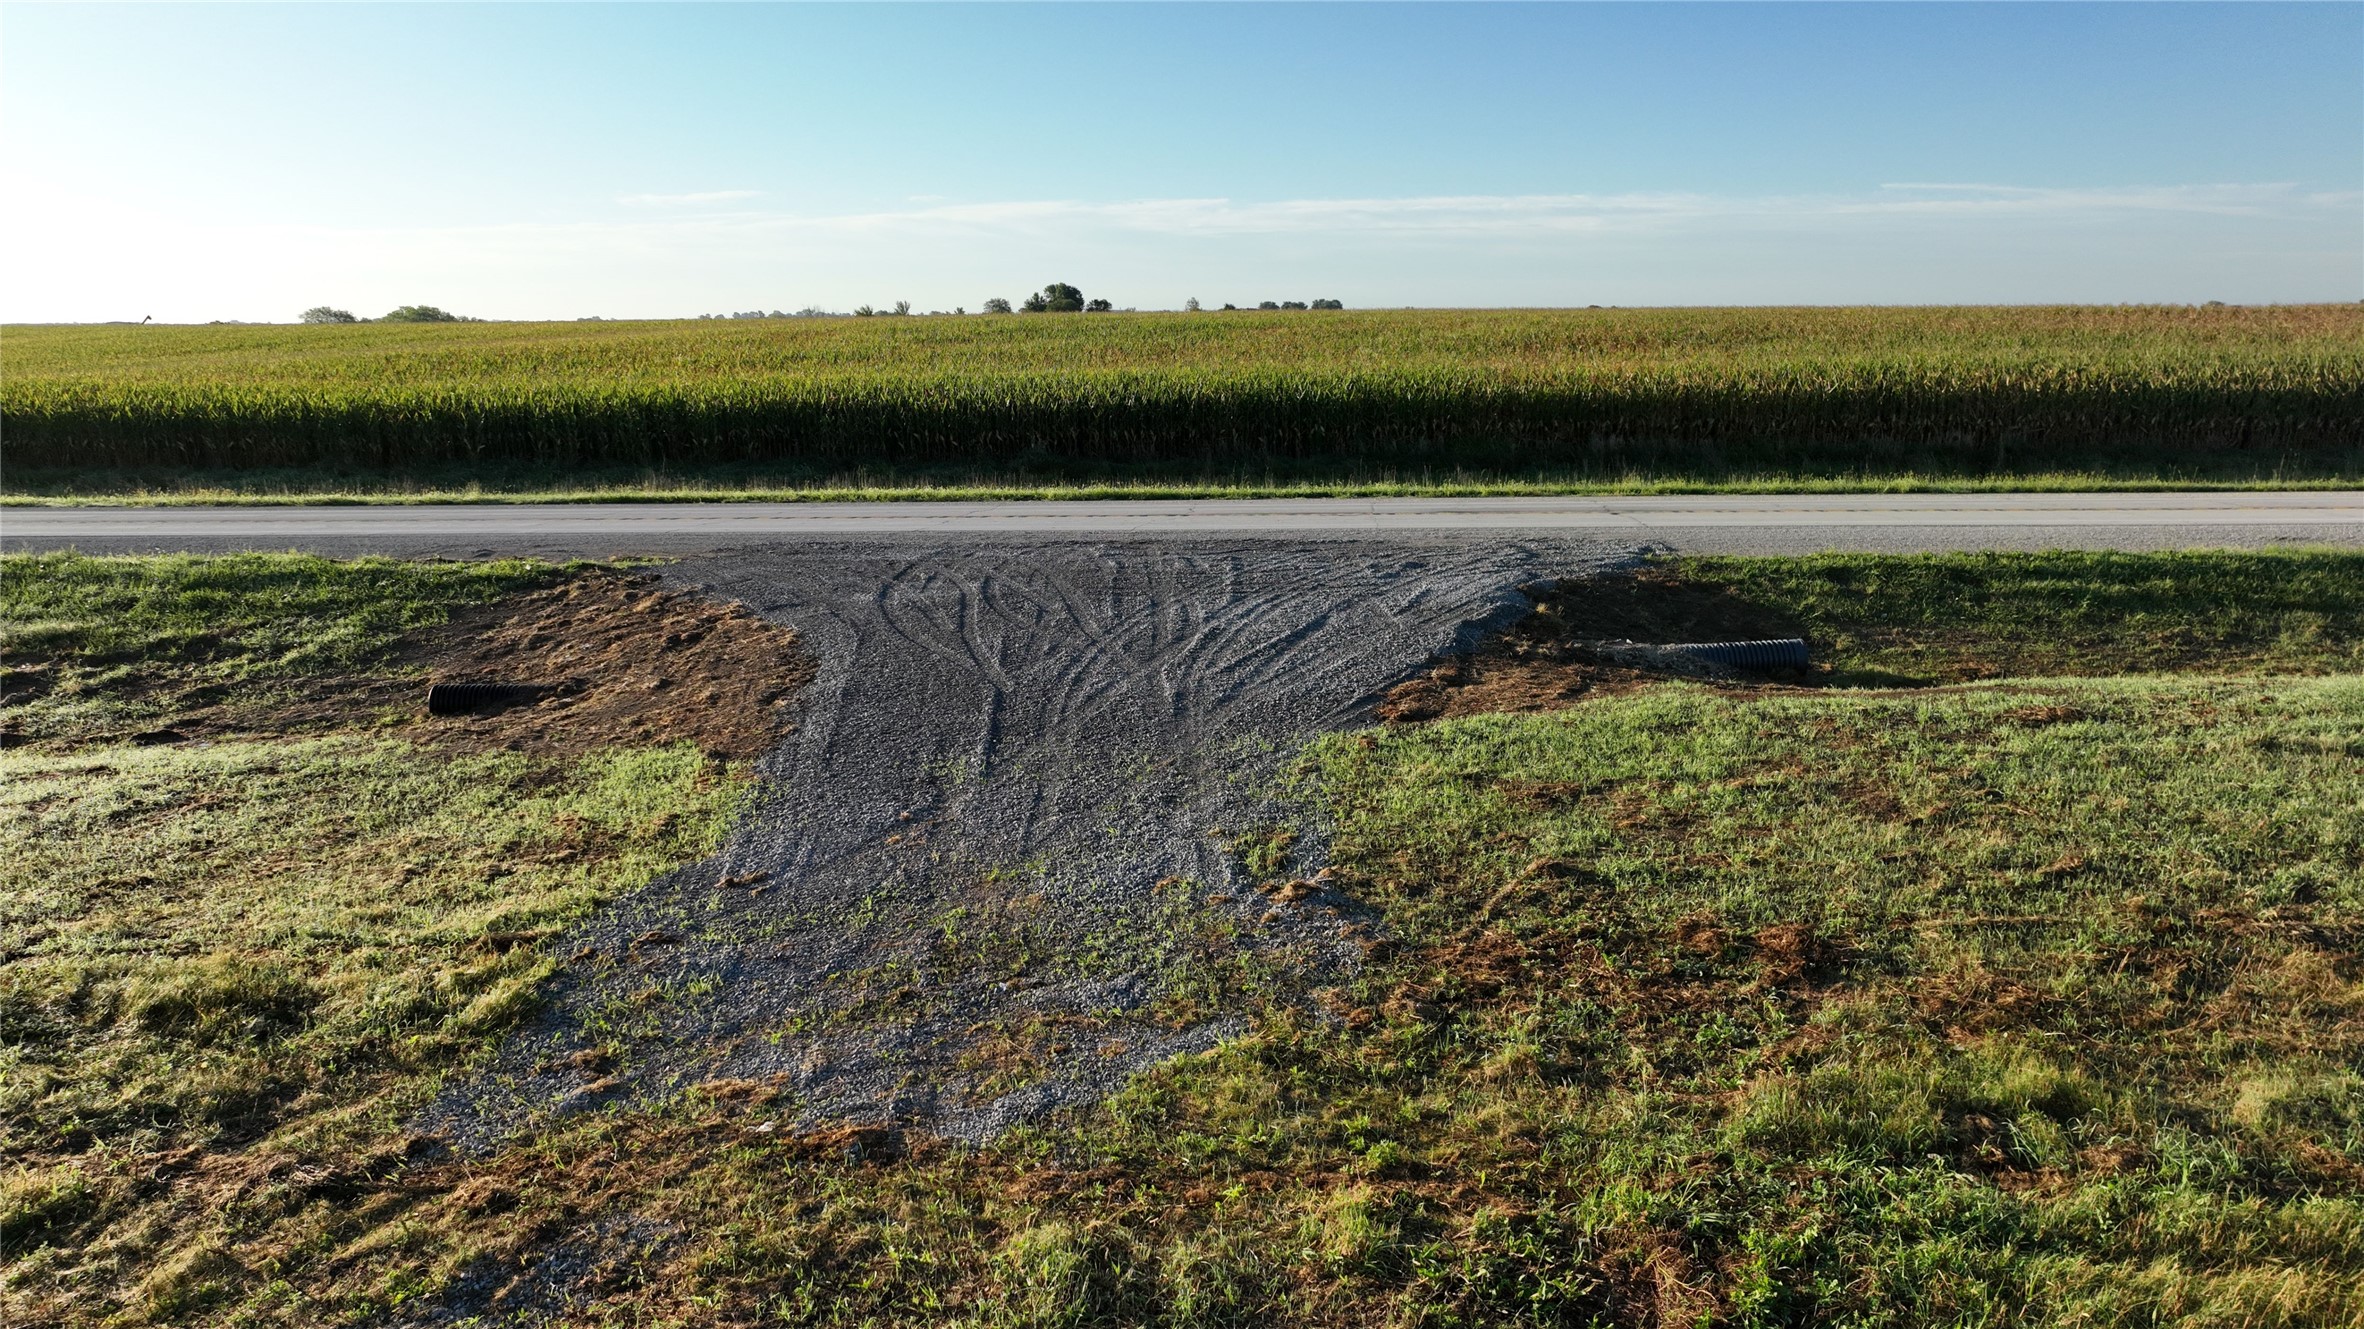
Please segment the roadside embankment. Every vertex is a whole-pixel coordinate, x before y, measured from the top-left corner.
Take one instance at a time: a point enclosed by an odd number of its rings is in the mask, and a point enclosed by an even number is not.
[[[1584,547],[1205,542],[956,547],[794,546],[645,572],[303,559],[2,559],[0,808],[0,1320],[78,1325],[704,1321],[1125,1324],[1180,1317],[1298,1327],[1441,1321],[2352,1325],[2364,1310],[2364,976],[2356,964],[2364,898],[2364,555],[2341,551],[1660,560],[1618,570]],[[1780,634],[1812,642],[1814,668],[1778,678],[1652,676],[1597,645]],[[430,721],[417,706],[435,660],[464,673],[523,663],[613,682],[498,714]],[[399,680],[405,702],[335,714],[239,705],[329,680]],[[503,1103],[525,1103],[448,1137],[417,1129],[427,1104]],[[787,705],[724,687],[770,653]],[[756,783],[708,749],[775,742]]]

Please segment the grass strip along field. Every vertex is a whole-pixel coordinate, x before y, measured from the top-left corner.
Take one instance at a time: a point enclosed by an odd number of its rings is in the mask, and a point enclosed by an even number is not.
[[[328,493],[773,490],[980,487],[1057,495],[1063,486],[1146,486],[1155,492],[1316,491],[1343,485],[1621,487],[1788,484],[2106,483],[2340,481],[2364,474],[2364,305],[2257,308],[2033,308],[1287,312],[538,324],[9,328],[0,405],[8,426],[8,490],[30,496],[185,491]]]
[[[1107,1104],[971,1151],[856,1132],[797,1135],[756,1085],[712,1084],[661,1110],[585,1112],[471,1163],[404,1134],[403,1109],[529,1005],[544,946],[524,930],[710,840],[728,793],[664,747],[534,769],[335,734],[191,750],[40,742],[1,755],[0,900],[25,903],[0,920],[0,1122],[12,1171],[0,1207],[0,1317],[16,1322],[342,1323],[475,1311],[586,1323],[2348,1325],[2364,1303],[2364,555],[2299,553],[1690,560],[1658,566],[1652,595],[1565,588],[1532,635],[1686,615],[1803,628],[1830,666],[1813,687],[1745,687],[1667,680],[1538,715],[1486,715],[1336,735],[1307,752],[1299,777],[1331,812],[1337,877],[1390,938],[1346,986],[1259,1010],[1247,1036],[1138,1078]],[[273,560],[48,560],[6,564],[12,658],[107,689],[127,670],[275,670],[306,622],[395,621],[538,571]],[[579,840],[596,824],[619,851],[579,878],[539,864],[496,891],[489,870]],[[230,628],[208,663],[186,665],[177,600],[203,589]],[[234,586],[337,585],[347,609],[285,589],[236,607]],[[103,639],[69,622],[129,619]]]

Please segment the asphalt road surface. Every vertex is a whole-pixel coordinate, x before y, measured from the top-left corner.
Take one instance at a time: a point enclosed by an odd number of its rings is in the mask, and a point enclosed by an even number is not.
[[[0,548],[119,552],[301,549],[330,554],[609,556],[701,553],[748,545],[866,536],[1090,538],[1213,535],[1303,539],[1536,534],[1689,552],[1788,553],[1829,549],[1898,552],[1962,549],[2240,547],[2286,544],[2364,545],[2364,491],[2096,493],[960,502],[523,504],[373,506],[0,508]]]

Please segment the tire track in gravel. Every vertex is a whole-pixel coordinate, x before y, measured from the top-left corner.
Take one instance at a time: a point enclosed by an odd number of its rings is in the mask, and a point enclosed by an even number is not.
[[[617,1101],[653,1103],[690,1086],[722,1084],[805,1126],[851,1121],[909,1124],[975,1142],[1056,1108],[1097,1100],[1139,1068],[1227,1037],[1255,1001],[1294,998],[1356,964],[1367,925],[1352,902],[1318,894],[1284,904],[1260,896],[1228,846],[1247,831],[1295,830],[1297,874],[1322,865],[1323,837],[1274,779],[1307,737],[1362,720],[1379,694],[1437,653],[1466,646],[1526,608],[1519,586],[1626,562],[1630,550],[1561,540],[954,542],[868,540],[746,548],[665,568],[668,582],[730,598],[798,631],[819,668],[790,738],[762,762],[759,792],[720,853],[612,904],[556,946],[565,961],[542,1016],[504,1045],[489,1068],[448,1087],[425,1121],[480,1149],[541,1117]]]

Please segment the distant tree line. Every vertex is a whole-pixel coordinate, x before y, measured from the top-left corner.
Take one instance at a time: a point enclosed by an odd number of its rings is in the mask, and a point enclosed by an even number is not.
[[[308,324],[349,324],[365,322],[406,323],[482,322],[486,320],[453,314],[431,305],[404,305],[374,320],[358,318],[351,312],[323,305],[307,309],[301,316],[301,322]]]
[[[1117,312],[1109,298],[1088,298],[1077,286],[1062,282],[1053,282],[1015,304],[1005,297],[989,297],[982,302],[979,311],[985,315]],[[914,313],[908,301],[897,301],[887,308],[877,308],[864,304],[845,314],[810,306],[791,315],[775,310],[768,313],[758,310],[727,314],[701,314],[700,319],[822,318],[829,317],[904,317]],[[1263,301],[1254,307],[1263,310],[1342,310],[1344,306],[1340,300],[1323,298],[1310,301]],[[928,315],[966,315],[965,306],[948,311],[930,310]],[[1202,306],[1194,296],[1184,303],[1185,312],[1199,312]],[[1240,307],[1226,302],[1220,309],[1234,312]]]
[[[1097,298],[1087,299],[1079,289],[1069,284],[1054,282],[1037,293],[1027,296],[1016,309],[1025,313],[1104,312],[1113,309],[1110,300]],[[1345,307],[1340,300],[1323,298],[1310,301],[1262,302],[1256,308],[1270,310],[1341,310]],[[986,314],[1000,314],[1013,312],[1009,301],[997,297],[985,301],[982,307]],[[1202,306],[1196,297],[1190,297],[1183,306],[1185,312],[1199,312]],[[1227,303],[1220,307],[1224,310],[1236,310],[1238,306]]]
[[[1075,285],[1055,281],[1015,305],[1003,297],[987,298],[980,307],[983,314],[1113,312],[1112,302],[1105,298],[1087,298]],[[456,315],[429,305],[404,305],[374,320],[358,318],[348,311],[323,305],[304,310],[300,321],[311,324],[480,322],[485,320]],[[729,313],[696,315],[700,320],[734,320],[910,316],[913,312],[910,301],[900,300],[883,309],[864,304],[847,313],[808,306],[792,313],[757,309]],[[1343,310],[1343,303],[1334,299],[1315,299],[1311,301],[1262,301],[1254,307],[1260,310]],[[1200,312],[1201,304],[1194,296],[1184,303],[1185,312]],[[948,311],[930,310],[929,315],[966,315],[965,306]],[[1221,311],[1236,311],[1241,307],[1225,302]],[[581,321],[602,321],[595,316]]]

